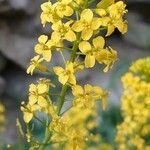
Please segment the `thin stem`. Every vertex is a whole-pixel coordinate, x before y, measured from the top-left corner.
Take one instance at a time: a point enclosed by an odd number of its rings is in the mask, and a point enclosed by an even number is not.
[[[57,113],[59,116],[60,113],[65,100],[66,93],[68,89],[69,86],[66,84],[64,85],[63,85],[60,96],[57,107]],[[74,62],[77,55],[76,54],[76,53],[78,49],[79,44],[81,35],[80,33],[77,33],[77,37],[76,41],[75,41],[73,46],[71,55],[69,60],[70,62]],[[77,11],[76,12],[76,19],[79,20],[79,15]]]
[[[44,141],[42,143],[44,144],[40,145],[39,150],[44,150],[48,144],[47,144],[50,139],[51,135],[51,133],[48,126],[49,122],[47,121],[46,125],[45,136]]]
[[[84,56],[86,55],[80,52],[75,53],[78,55],[84,55]]]
[[[59,115],[62,107],[64,103],[65,97],[68,87],[68,85],[66,83],[62,88],[59,100],[56,112],[57,112],[58,116]]]
[[[64,56],[62,52],[63,51],[59,51],[61,55],[64,62],[65,65],[66,63],[66,61]]]
[[[64,47],[66,46],[62,47],[56,47],[54,48],[58,48],[63,50],[65,49],[71,51],[72,51],[72,49],[68,47]]]

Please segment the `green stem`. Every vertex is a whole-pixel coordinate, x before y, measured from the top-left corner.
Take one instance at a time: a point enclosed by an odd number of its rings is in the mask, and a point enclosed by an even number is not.
[[[68,85],[66,84],[64,85],[63,85],[60,96],[58,103],[57,110],[57,114],[59,115],[62,107],[64,103],[65,97],[68,87]]]
[[[44,150],[46,147],[48,142],[49,142],[51,135],[51,133],[48,127],[48,123],[47,121],[47,125],[45,133],[45,137],[42,143],[39,148],[39,150]]]
[[[74,43],[73,50],[71,54],[70,61],[70,62],[74,62],[77,54],[76,55],[77,52],[80,40],[80,38],[81,34],[79,33],[77,33],[77,39]]]
[[[61,110],[65,100],[66,93],[68,89],[69,86],[66,84],[64,85],[63,85],[60,96],[58,103],[57,110],[57,114],[60,115]],[[74,62],[77,55],[76,53],[77,53],[78,48],[80,40],[81,34],[82,33],[77,33],[77,37],[76,41],[75,41],[73,46],[71,55],[69,60],[70,62]],[[79,20],[79,16],[78,12],[76,12],[76,16],[77,20]]]
[[[60,96],[58,103],[57,110],[57,114],[59,115],[61,110],[64,103],[65,98],[66,94],[67,91],[69,86],[66,84],[64,85],[63,85]],[[80,32],[78,35],[77,33],[77,39],[74,43],[74,45],[72,49],[72,54],[71,52],[70,60],[68,61],[73,62],[74,62],[77,54],[76,55],[77,52],[80,39],[80,34],[81,36]]]

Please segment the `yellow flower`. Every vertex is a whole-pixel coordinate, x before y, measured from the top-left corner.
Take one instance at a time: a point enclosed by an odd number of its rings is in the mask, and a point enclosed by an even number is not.
[[[52,27],[52,28],[54,31],[52,34],[54,39],[56,40],[57,39],[59,41],[65,39],[71,42],[75,41],[76,39],[76,35],[72,30],[70,26],[73,22],[74,21],[68,21],[68,22],[64,24],[64,23],[61,22],[63,21],[58,21],[58,22],[53,24]]]
[[[92,86],[88,84],[83,87],[85,88],[80,87],[82,86],[76,85],[72,87],[72,92],[75,97],[75,99],[73,103],[75,104],[73,105],[83,108],[93,108],[95,105],[97,100],[101,99],[106,101],[106,94],[105,93],[105,98],[104,95],[105,91],[101,90],[103,89],[97,86]],[[103,106],[104,109],[107,106]]]
[[[122,106],[121,106],[123,118],[124,118],[122,123],[117,127],[117,133],[116,140],[118,144],[118,149],[128,149],[128,145],[135,148],[135,149],[142,150],[148,150],[150,147],[148,142],[145,137],[148,137],[150,132],[150,126],[149,122],[150,118],[149,113],[150,115],[150,84],[149,80],[144,80],[150,78],[142,78],[147,76],[149,74],[147,74],[150,69],[150,59],[148,58],[143,58],[145,59],[140,59],[135,62],[130,68],[129,72],[128,72],[122,77],[122,81],[124,89],[124,92],[122,98]]]
[[[111,48],[110,47],[110,51],[106,49],[104,49],[105,41],[103,37],[99,36],[97,38],[93,39],[93,43],[92,47],[90,43],[86,41],[82,41],[79,45],[79,48],[82,53],[86,55],[85,60],[85,66],[86,68],[90,68],[94,66],[95,64],[96,59],[99,63],[103,63],[103,64],[107,65],[104,70],[105,72],[109,70],[110,65],[112,66],[114,62],[115,62],[117,58],[117,54],[116,51],[115,51]]]
[[[47,103],[46,96],[48,95],[49,87],[47,84],[41,83],[37,85],[33,84],[31,84],[29,90],[29,104],[32,105],[33,105],[37,102],[39,106],[44,107],[48,106],[47,105]]]
[[[59,21],[60,19],[60,17],[56,14],[55,9],[55,5],[54,7],[50,1],[48,2],[46,2],[41,5],[42,12],[41,15],[41,21],[44,27],[46,23],[48,22],[50,22],[48,23],[53,22],[51,23]]]
[[[102,26],[107,27],[107,32],[106,36],[108,36],[112,34],[114,31],[116,27],[122,34],[123,34],[127,32],[127,21],[124,21],[123,18],[124,14],[128,11],[124,8],[126,8],[126,6],[123,1],[121,1],[114,3],[114,0],[103,0],[97,5],[97,9],[94,11],[99,15],[100,15],[101,18],[100,18]]]
[[[112,34],[114,31],[116,27],[122,34],[123,34],[127,32],[127,22],[122,19],[123,18],[119,19],[116,20],[116,18],[106,17],[104,18],[102,18],[102,22],[103,26],[106,26],[107,28],[107,32],[106,36],[108,36]]]
[[[42,78],[40,78],[38,82],[38,84],[43,84],[47,86],[47,88],[54,87],[56,86],[51,82],[51,80],[50,79]]]
[[[102,48],[103,49],[105,42],[103,37],[100,36],[94,39],[93,40],[93,45],[92,47],[90,43],[86,41],[82,41],[79,45],[79,48],[82,53],[86,55],[85,60],[85,66],[86,68],[90,68],[94,66],[95,65],[95,61],[98,50],[99,52]]]
[[[116,2],[117,3],[110,5],[112,6],[109,6],[107,10],[111,18],[112,18],[116,17],[114,18],[119,19],[128,11],[124,8],[126,8],[126,6],[123,1],[120,1]]]
[[[88,40],[92,37],[93,33],[93,31],[98,29],[101,25],[101,23],[100,19],[93,16],[93,12],[89,9],[86,9],[82,11],[80,20],[75,22],[72,27],[73,30],[77,32],[82,32],[81,35],[82,39],[84,40]]]
[[[37,54],[41,54],[43,56],[44,60],[48,61],[48,63],[51,59],[51,54],[52,56],[51,52],[52,42],[49,40],[48,42],[48,36],[45,35],[41,35],[38,39],[39,43],[35,46],[35,51]]]
[[[73,1],[71,0],[60,0],[59,2],[55,3],[56,7],[55,9],[57,14],[60,18],[63,18],[64,16],[68,16],[67,17],[72,15],[74,11],[73,10],[71,6],[69,4]]]
[[[134,64],[133,62],[133,64],[130,68],[130,72],[131,71],[136,74],[141,76],[141,78],[146,80],[150,81],[149,76],[150,78],[150,57],[145,58],[137,60]]]
[[[28,104],[24,107],[25,106],[21,106],[21,110],[23,113],[23,118],[25,122],[25,123],[29,123],[32,119],[34,115],[34,111],[35,112],[41,109],[39,105],[36,104],[32,105]]]
[[[96,59],[100,64],[104,64],[107,66],[102,70],[105,72],[106,72],[113,67],[113,65],[117,59],[117,51],[113,50],[110,46],[108,50],[108,48],[100,50],[97,54]]]
[[[38,55],[36,56],[35,57],[31,59],[30,65],[27,69],[27,74],[29,74],[33,75],[34,70],[37,69],[38,69],[43,72],[46,72],[47,68],[41,64],[40,64],[43,60],[44,59],[39,57],[41,56]]]
[[[54,71],[57,76],[58,74],[59,79],[58,77],[60,83],[64,84],[63,85],[67,83],[67,82],[74,85],[75,83],[76,85],[76,78],[74,74],[75,73],[74,70],[74,66],[72,62],[68,62],[67,61],[66,66],[64,70],[62,67],[57,66],[53,68]]]

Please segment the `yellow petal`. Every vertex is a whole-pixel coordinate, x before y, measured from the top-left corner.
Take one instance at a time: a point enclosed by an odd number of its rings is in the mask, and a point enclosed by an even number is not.
[[[95,57],[92,55],[86,55],[85,60],[85,67],[88,68],[92,68],[95,64]]]
[[[65,35],[65,39],[71,42],[75,41],[76,39],[76,34],[71,30],[69,30]]]
[[[83,94],[83,88],[81,86],[77,85],[76,85],[72,87],[72,92],[75,97],[77,97]]]
[[[98,36],[98,37],[93,39],[93,44],[95,48],[99,48],[100,49],[104,47],[105,43],[105,41],[103,37],[102,36]]]
[[[93,87],[89,84],[86,84],[84,87],[85,93],[91,93],[93,91]]]
[[[72,73],[69,77],[68,82],[74,85],[76,84],[76,78]]]
[[[28,123],[30,122],[33,117],[33,114],[29,112],[24,112],[24,116],[23,117],[25,122]]]
[[[78,21],[74,23],[72,27],[73,30],[77,32],[81,32],[84,28],[84,24],[80,21]]]
[[[69,71],[70,73],[74,73],[74,66],[72,62],[68,63],[66,65],[66,71]]]
[[[57,21],[59,22],[53,23],[52,28],[54,31],[59,31],[60,27],[62,26],[62,22],[61,21]]]
[[[47,107],[48,104],[45,98],[41,96],[39,96],[38,101],[38,105],[41,107],[45,107],[43,108]]]
[[[109,25],[107,29],[107,33],[106,36],[108,36],[112,34],[114,32],[115,28],[113,25]]]
[[[33,73],[36,67],[34,65],[30,65],[27,69],[26,73],[27,71],[27,74],[29,74],[33,75]]]
[[[32,111],[36,111],[41,109],[39,105],[37,104],[36,104],[32,106]]]
[[[43,94],[47,92],[48,92],[48,88],[46,84],[40,84],[37,86],[38,94]]]
[[[58,77],[60,84],[61,82],[64,86],[66,84],[69,78],[69,76],[67,75],[61,75],[63,74],[59,75],[59,79]]]
[[[70,27],[70,25],[75,21],[71,20],[67,22],[63,25],[66,27]]]
[[[29,103],[30,105],[34,105],[37,101],[37,96],[33,95],[30,95],[29,98]]]
[[[92,37],[93,33],[93,30],[89,28],[85,28],[82,32],[81,36],[83,40],[88,40]]]
[[[61,67],[57,66],[55,67],[53,67],[53,69],[56,75],[59,75],[63,73],[64,71],[65,70]]]
[[[34,49],[37,54],[42,54],[43,50],[43,45],[39,44],[36,44],[34,48]]]
[[[63,12],[65,16],[71,16],[72,15],[74,11],[73,10],[70,6],[66,6],[66,8],[64,12]]]
[[[52,4],[50,1],[48,2],[44,2],[46,3],[41,4],[41,7],[42,11],[46,11],[46,12],[50,10],[47,8],[51,8]]]
[[[127,23],[122,21],[118,21],[118,24],[117,22],[116,26],[118,29],[122,34],[126,33],[128,28]]]
[[[72,0],[62,0],[61,3],[66,5],[72,2]]]
[[[44,50],[43,53],[43,58],[48,62],[50,62],[52,54],[51,55],[51,50]]]
[[[91,51],[92,48],[89,42],[83,41],[81,43],[80,41],[79,47],[80,51],[84,54],[85,54],[90,51]]]
[[[56,31],[52,32],[51,37],[52,42],[55,44],[60,42],[61,38],[61,34],[58,32],[54,32]],[[53,45],[56,46],[58,45]]]
[[[86,9],[82,11],[81,16],[81,20],[85,21],[89,23],[92,21],[93,17],[93,13],[90,9]]]
[[[102,24],[102,22],[100,18],[93,18],[91,26],[92,30],[97,30]]]
[[[30,84],[29,88],[29,92],[35,92],[37,88],[36,85],[32,84]]]
[[[39,43],[41,43],[45,44],[48,39],[48,36],[44,35],[41,35],[38,39]]]

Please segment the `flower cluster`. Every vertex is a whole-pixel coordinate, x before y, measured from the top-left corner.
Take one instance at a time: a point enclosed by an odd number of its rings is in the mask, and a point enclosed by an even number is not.
[[[29,88],[29,96],[27,104],[23,102],[21,107],[24,117],[25,124],[30,124],[34,118],[43,124],[43,121],[38,118],[38,112],[44,113],[47,119],[45,129],[45,137],[43,142],[35,141],[31,133],[28,128],[27,134],[28,142],[31,142],[31,149],[36,149],[43,150],[47,145],[51,145],[55,149],[66,149],[78,150],[91,149],[88,145],[91,141],[99,143],[99,138],[88,131],[96,126],[96,119],[91,122],[87,119],[91,116],[95,119],[97,101],[101,100],[103,109],[105,109],[107,104],[107,99],[108,93],[103,88],[87,84],[81,87],[78,83],[78,80],[76,74],[83,71],[85,69],[94,67],[96,63],[105,65],[104,72],[107,72],[113,65],[117,58],[117,52],[109,46],[105,46],[105,36],[111,35],[116,27],[123,35],[127,30],[127,22],[123,20],[124,15],[127,11],[126,6],[122,1],[116,2],[113,0],[102,0],[94,7],[95,0],[57,0],[55,3],[50,1],[43,3],[41,6],[42,11],[41,16],[41,22],[44,28],[48,24],[50,24],[52,29],[51,35],[41,35],[38,39],[38,43],[36,44],[34,49],[36,56],[30,60],[31,62],[27,70],[27,73],[32,75],[35,70],[48,73],[52,73],[57,77],[59,82],[62,87],[60,94],[51,92],[51,91],[55,86],[57,89],[57,85],[52,84],[51,80],[44,78],[40,79],[37,84],[31,84]],[[54,66],[50,68],[45,64],[48,63],[53,59],[53,53],[55,52],[61,54],[63,62],[60,66]],[[66,99],[66,95],[70,90],[72,94],[69,99],[73,101],[70,109],[62,113],[62,108]],[[64,56],[64,51],[69,51],[70,57],[67,61]],[[102,29],[106,31],[106,35],[101,34]],[[84,60],[80,59],[81,54],[84,58]]]
[[[142,77],[147,77],[149,76],[150,64],[150,58],[143,58],[145,59],[140,59],[135,62],[130,68],[130,71],[123,76],[122,80],[124,88],[124,93],[122,99],[122,114],[124,118],[124,121],[118,126],[118,130],[116,140],[118,143],[118,148],[121,150],[131,149],[144,150],[149,150],[150,148],[149,142],[150,132],[150,115],[149,117],[150,111],[150,82],[149,82]]]

